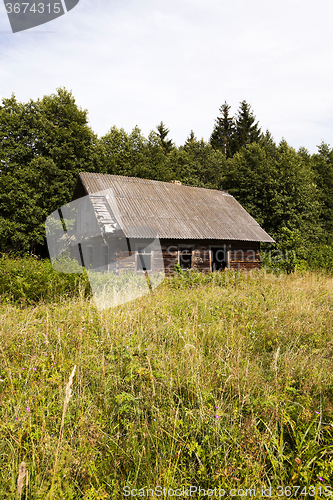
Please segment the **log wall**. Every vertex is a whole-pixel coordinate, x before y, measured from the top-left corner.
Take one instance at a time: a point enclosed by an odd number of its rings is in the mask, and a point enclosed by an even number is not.
[[[192,266],[202,272],[208,272],[212,270],[212,261],[211,248],[216,247],[223,248],[224,252],[227,256],[227,268],[237,270],[246,269],[248,270],[260,268],[260,246],[259,242],[208,240],[165,240],[160,240],[162,253],[153,251],[152,257],[153,261],[153,271],[158,272],[164,270],[167,275],[173,275],[175,265],[179,263],[180,248],[191,248],[192,252]],[[138,244],[144,246],[144,241],[137,240],[134,245],[131,239],[132,247],[129,252],[126,242],[122,239],[112,241],[112,251],[109,243],[110,253],[116,252],[116,261],[115,266],[118,273],[129,271],[136,272],[136,251]],[[94,243],[94,267],[102,266],[100,246],[104,243],[102,239],[97,239]],[[86,245],[82,243],[84,257],[86,258],[87,252]]]
[[[260,242],[232,241],[210,240],[161,240],[161,244],[164,262],[165,273],[169,275],[173,274],[175,265],[179,262],[179,248],[185,248],[191,245],[194,264],[197,269],[202,272],[206,272],[211,271],[212,267],[211,258],[211,247],[217,247],[224,248],[228,259],[228,268],[237,270],[246,269],[260,269]]]

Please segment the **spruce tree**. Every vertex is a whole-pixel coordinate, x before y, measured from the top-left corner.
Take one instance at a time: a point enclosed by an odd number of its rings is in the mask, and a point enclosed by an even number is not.
[[[316,185],[320,191],[322,203],[321,219],[324,232],[324,241],[330,244],[333,244],[333,151],[328,144],[322,142],[318,148],[318,153],[313,155],[311,159],[312,169],[315,174]]]
[[[171,152],[174,147],[173,141],[171,140],[167,140],[167,137],[169,133],[169,128],[168,130],[162,120],[159,125],[156,128],[160,139],[164,154],[167,154]]]
[[[235,129],[234,118],[229,116],[230,107],[225,100],[225,102],[219,109],[221,116],[215,120],[215,126],[210,138],[210,143],[214,149],[218,149],[222,151],[224,155],[228,158],[232,155]]]
[[[195,135],[193,130],[191,130],[190,134],[187,138],[184,145],[184,149],[188,148],[192,144],[195,142],[197,142],[197,139]]]
[[[235,121],[235,129],[233,145],[233,154],[249,144],[255,142],[260,143],[261,131],[259,125],[251,109],[251,107],[244,99],[240,104],[240,105]]]

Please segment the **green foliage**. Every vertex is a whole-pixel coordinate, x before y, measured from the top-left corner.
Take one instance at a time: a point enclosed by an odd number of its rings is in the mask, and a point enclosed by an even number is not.
[[[87,125],[87,112],[77,107],[73,95],[64,89],[58,89],[57,93],[28,103],[18,103],[15,96],[2,100],[0,113],[0,251],[19,255],[28,251],[46,256],[45,233],[44,223],[48,215],[71,199],[77,175],[81,170],[144,178],[168,182],[178,180],[184,184],[214,189],[227,189],[276,241],[276,249],[283,253],[284,270],[291,271],[302,266],[313,268],[320,261],[325,269],[330,268],[330,258],[326,263],[325,256],[333,240],[333,151],[328,144],[322,143],[318,148],[318,154],[310,155],[303,147],[296,152],[284,140],[277,146],[268,130],[263,134],[249,104],[243,99],[235,116],[230,116],[230,107],[226,102],[222,105],[209,143],[195,137],[193,129],[183,145],[176,147],[169,137],[169,131],[162,121],[146,139],[137,126],[129,133],[114,126],[99,140]]]
[[[221,117],[217,117],[215,122],[215,126],[210,138],[210,143],[214,149],[218,149],[222,151],[224,155],[228,158],[232,156],[234,152],[234,142],[235,126],[234,119],[231,117],[229,115],[230,106],[225,102],[220,108]]]
[[[333,240],[333,153],[329,146],[323,142],[318,148],[318,154],[311,156],[303,147],[297,152],[283,140],[277,147],[269,131],[262,133],[250,107],[246,101],[242,101],[235,117],[230,116],[230,106],[225,102],[220,109],[221,117],[217,118],[210,142],[216,150],[222,150],[229,159],[223,169],[224,173],[222,183],[224,188],[229,190],[244,207],[277,242],[277,248],[284,253],[286,231],[290,231],[297,239],[297,243],[284,259],[285,269],[292,270],[306,263],[312,248],[319,248],[322,242],[330,244]]]
[[[240,106],[235,119],[235,129],[233,151],[236,152],[243,148],[247,145],[255,142],[259,142],[261,135],[261,131],[253,113],[249,104],[244,100],[240,104]]]
[[[202,139],[199,141],[194,137],[184,145],[186,146],[173,150],[166,159],[165,164],[166,170],[174,173],[173,179],[181,181],[184,184],[216,189],[222,189],[223,175],[226,164],[226,160],[224,156],[220,151],[216,150]]]
[[[25,306],[38,303],[41,301],[48,302],[60,301],[69,297],[77,297],[81,294],[88,297],[90,294],[90,287],[88,279],[84,272],[82,275],[66,273],[59,273],[54,270],[50,261],[29,257],[12,259],[4,255],[0,259],[0,298],[1,302],[17,303]]]
[[[319,189],[322,202],[321,221],[324,232],[323,237],[326,243],[333,243],[333,151],[327,144],[323,143],[318,148],[318,154],[312,156],[311,161],[313,170],[315,174],[315,179],[318,189]]]
[[[174,147],[172,140],[168,139],[167,138],[167,137],[169,133],[169,129],[166,128],[165,124],[161,121],[159,125],[156,127],[163,151],[164,154],[167,154],[171,152]]]
[[[109,133],[101,139],[105,153],[106,159],[105,163],[106,173],[118,175],[122,175],[164,181],[178,180],[185,184],[213,188],[221,188],[225,161],[224,155],[219,151],[215,150],[203,140],[198,141],[193,133],[182,148],[170,147],[166,155],[166,148],[160,136],[152,131],[147,141],[142,135],[138,128],[133,129],[132,134],[127,134],[123,129],[119,130],[113,126]]]
[[[268,231],[273,227],[268,225],[271,221],[271,217],[274,217],[274,212],[271,207],[272,201],[277,191],[276,181],[277,182],[276,168],[273,160],[263,147],[258,144],[252,144],[237,153],[228,162],[224,178],[224,186],[256,220],[261,225]]]
[[[87,112],[78,108],[71,93],[59,88],[57,94],[42,97],[43,99],[22,104],[17,102],[14,96],[9,99],[3,99],[0,113],[0,251],[12,251],[16,252],[33,251],[44,242],[45,233],[44,222],[48,215],[60,206],[70,201],[78,172],[83,171],[99,171],[102,164],[101,148],[97,145],[97,139],[87,124]]]
[[[321,197],[316,185],[314,176],[309,159],[303,152],[297,153],[283,141],[272,156],[265,147],[255,143],[251,144],[234,155],[228,162],[227,172],[224,179],[224,185],[265,230],[278,242],[283,243],[287,230],[298,236],[297,252],[299,256],[303,258],[307,247],[321,240],[323,232],[320,221],[321,207]]]
[[[306,257],[306,261],[309,269],[325,271],[329,273],[333,273],[333,244],[329,245],[320,245],[314,246],[310,248]]]
[[[143,178],[157,180],[169,180],[165,167],[165,157],[159,136],[154,131],[150,134],[148,140],[143,137],[139,128],[135,127],[129,135],[124,129],[118,129],[114,125],[106,136],[101,137],[101,142],[104,153],[104,171],[109,174]]]
[[[261,131],[249,104],[244,99],[240,104],[239,109],[235,117],[229,116],[230,106],[225,102],[219,109],[221,116],[216,119],[215,126],[210,139],[210,143],[215,149],[219,149],[225,154],[227,158],[231,157],[236,153],[249,144],[256,142],[260,143],[263,138]]]

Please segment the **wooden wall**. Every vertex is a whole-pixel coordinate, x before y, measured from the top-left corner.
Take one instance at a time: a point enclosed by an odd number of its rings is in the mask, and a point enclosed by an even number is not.
[[[260,242],[232,241],[210,240],[161,240],[161,245],[163,254],[164,264],[166,274],[173,274],[174,267],[178,262],[178,253],[179,249],[188,246],[192,246],[193,254],[193,258],[196,267],[199,271],[204,272],[211,271],[211,254],[210,250],[212,246],[224,248],[228,256],[228,268],[237,270],[246,269],[260,269]]]
[[[153,268],[154,272],[164,271],[168,275],[173,275],[175,266],[179,261],[179,249],[189,247],[192,249],[192,262],[199,271],[204,272],[208,272],[212,270],[211,254],[210,250],[212,246],[223,248],[228,256],[228,268],[236,270],[246,269],[248,270],[260,268],[260,242],[229,241],[213,240],[160,240],[162,252],[154,252]],[[133,272],[136,270],[136,247],[129,250],[125,239],[117,239],[112,241],[113,250],[109,244],[110,252],[116,252],[116,266],[117,272],[123,272],[127,270]],[[97,257],[94,267],[102,265],[100,254],[101,245],[106,243],[100,238],[96,238],[94,244],[94,259]],[[140,244],[144,246],[144,241],[138,239],[133,248]],[[86,259],[86,245],[82,243],[83,253]]]

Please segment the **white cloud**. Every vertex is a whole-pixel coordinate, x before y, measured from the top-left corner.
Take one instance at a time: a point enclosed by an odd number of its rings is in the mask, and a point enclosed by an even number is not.
[[[230,2],[218,0],[121,0],[81,0],[77,7],[64,16],[43,26],[14,35],[9,32],[9,25],[4,8],[0,10],[0,96],[9,97],[13,91],[21,102],[55,92],[56,87],[63,86],[72,91],[79,105],[88,109],[91,128],[100,135],[106,133],[113,124],[129,131],[137,124],[146,136],[162,119],[170,129],[170,136],[179,144],[183,143],[191,130],[208,141],[220,106],[226,99],[236,113],[240,101],[246,99],[251,105],[263,129],[269,129],[277,141],[284,137],[293,147],[305,146],[313,153],[322,139],[331,143],[333,100],[332,92],[333,74],[331,60],[333,47],[331,25],[333,5],[326,0],[320,2],[291,0],[234,0]]]

